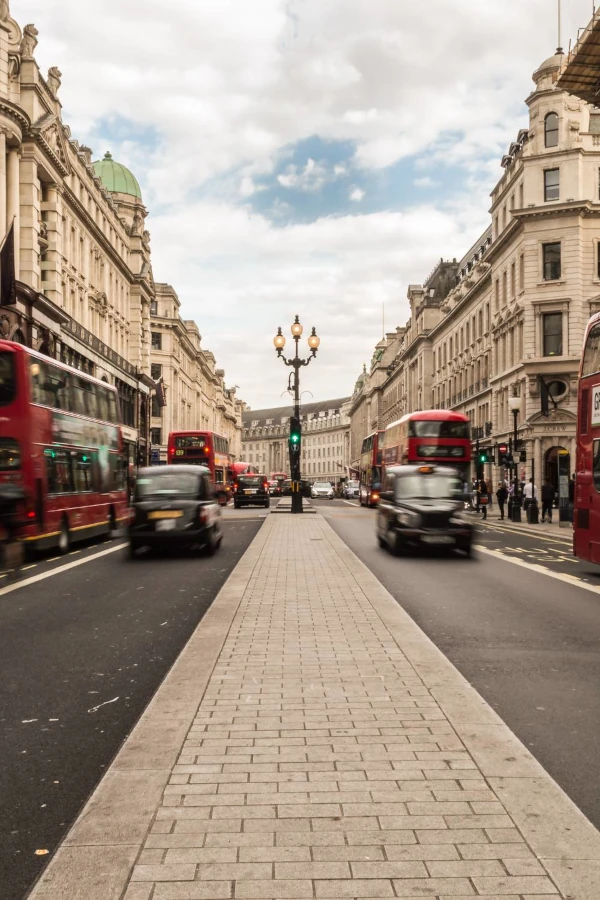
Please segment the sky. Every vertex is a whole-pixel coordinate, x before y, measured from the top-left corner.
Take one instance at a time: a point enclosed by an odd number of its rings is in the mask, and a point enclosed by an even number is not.
[[[155,280],[173,284],[181,300],[183,317],[197,320],[205,348],[213,351],[229,385],[254,409],[281,405],[288,376],[271,343],[279,325],[287,336],[295,315],[322,337],[318,357],[300,376],[306,402],[350,395],[364,362],[369,364],[376,341],[408,319],[407,285],[422,283],[440,258],[460,258],[489,224],[489,192],[502,173],[500,159],[527,119],[525,99],[533,88],[531,73],[557,48],[557,0],[216,0],[11,0],[11,14],[22,26],[32,21],[40,31],[36,57],[44,71],[55,64],[62,72],[63,119],[75,139],[93,148],[95,160],[109,150],[138,177],[147,209]],[[592,0],[562,0],[564,49],[592,16]]]

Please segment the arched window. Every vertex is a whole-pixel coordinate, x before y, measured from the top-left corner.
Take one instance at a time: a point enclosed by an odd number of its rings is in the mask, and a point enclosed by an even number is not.
[[[558,146],[559,130],[559,122],[558,113],[552,112],[545,117],[545,146],[546,148]]]

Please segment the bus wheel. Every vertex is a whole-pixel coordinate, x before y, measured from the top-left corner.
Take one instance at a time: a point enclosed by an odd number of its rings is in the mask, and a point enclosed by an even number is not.
[[[58,546],[59,552],[63,555],[69,551],[70,545],[70,534],[66,517],[61,520],[60,532],[58,540]]]

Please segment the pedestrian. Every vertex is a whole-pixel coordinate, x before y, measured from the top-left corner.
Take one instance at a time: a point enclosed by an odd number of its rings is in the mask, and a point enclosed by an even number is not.
[[[490,509],[493,504],[493,485],[491,479],[486,480],[486,487],[488,496],[489,504]]]
[[[533,483],[533,479],[529,479],[531,480],[524,486],[523,492],[523,496],[524,500],[523,505],[524,510],[526,511],[532,503],[538,499],[538,493],[537,489]]]
[[[487,519],[487,507],[489,502],[489,498],[486,481],[482,478],[478,483],[478,505],[482,512],[482,519],[485,520]]]
[[[569,521],[573,521],[574,500],[575,494],[575,474],[572,474],[569,483],[568,487],[569,517]]]
[[[541,520],[544,524],[547,513],[549,523],[552,524],[552,510],[555,492],[554,487],[548,478],[546,478],[542,487],[542,516]]]
[[[508,498],[509,493],[505,482],[503,481],[499,483],[496,495],[500,512],[500,517],[502,521],[505,517],[504,510],[505,504]]]

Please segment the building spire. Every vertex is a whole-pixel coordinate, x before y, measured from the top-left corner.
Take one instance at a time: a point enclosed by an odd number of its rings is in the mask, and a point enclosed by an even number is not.
[[[557,55],[563,55],[562,42],[562,0],[557,0],[558,12],[558,34]]]

